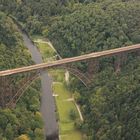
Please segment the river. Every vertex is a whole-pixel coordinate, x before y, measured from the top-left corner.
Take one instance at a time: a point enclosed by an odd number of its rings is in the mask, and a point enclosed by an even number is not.
[[[55,109],[56,109],[55,105],[55,101],[53,96],[52,95],[52,79],[48,74],[46,71],[41,71],[41,88],[42,92],[41,99],[41,106],[40,111],[41,111],[44,122],[45,135],[47,139],[48,140],[58,140],[58,124],[56,120],[56,116]],[[23,38],[25,46],[27,47],[31,54],[32,58],[33,61],[37,64],[41,63],[43,62],[42,57],[38,49],[37,48],[27,35],[27,34],[21,31]]]

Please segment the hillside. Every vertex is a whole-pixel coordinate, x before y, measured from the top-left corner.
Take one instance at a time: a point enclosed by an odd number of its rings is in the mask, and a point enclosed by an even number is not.
[[[52,0],[50,3],[50,0],[0,0],[0,70],[4,70],[33,64],[30,54],[24,45],[22,36],[17,27],[10,17],[14,17],[24,30],[29,34],[31,38],[44,38],[52,43],[57,52],[64,58],[76,56],[88,53],[111,49],[140,43],[140,0]],[[74,76],[70,75],[69,84],[68,84],[63,80],[64,89],[68,89],[79,105],[84,118],[84,122],[78,120],[74,120],[75,127],[73,130],[78,129],[83,135],[83,140],[140,140],[140,136],[139,132],[140,128],[140,55],[139,51],[134,53],[122,54],[123,58],[119,70],[116,70],[115,65],[117,58],[117,56],[99,59],[97,70],[92,63],[88,64],[87,61],[83,62],[73,63],[72,66],[78,68],[82,73],[86,74],[88,73],[92,81],[90,84],[88,89]],[[14,109],[6,108],[3,105],[3,94],[6,96],[5,101],[9,101],[14,94],[14,90],[9,94],[8,90],[3,87],[4,83],[0,83],[0,140],[44,140],[43,132],[44,133],[42,117],[39,111],[40,107],[40,89],[41,85],[40,78],[29,87],[19,101]],[[9,77],[13,81],[9,87],[15,87],[12,89],[18,89],[21,79],[27,76],[26,74]],[[46,52],[42,50],[43,58],[47,60],[51,54],[48,50]],[[63,112],[60,108],[58,113]],[[43,46],[46,51],[45,44],[44,46]]]
[[[82,124],[78,124],[78,128],[83,131],[83,133],[87,134],[87,139],[96,140],[139,140],[140,137],[139,132],[140,129],[139,120],[140,115],[139,112],[140,101],[139,103],[140,95],[140,59],[137,53],[127,55],[127,61],[122,62],[121,71],[117,74],[114,68],[114,61],[117,59],[114,57],[108,58],[104,58],[99,60],[99,65],[98,72],[89,75],[94,78],[92,84],[88,90],[75,78],[71,78],[71,83],[69,88],[80,93],[75,95],[77,101],[81,106],[81,108],[84,114],[85,122]],[[140,43],[140,2],[125,2],[115,1],[117,2],[105,1],[107,2],[96,3],[85,5],[80,5],[74,13],[64,16],[57,21],[51,25],[49,32],[49,37],[57,50],[61,56],[66,57],[70,57],[78,55],[95,51],[100,51],[118,47],[127,46],[125,45]],[[74,65],[84,72],[87,72],[88,68],[86,61],[85,63],[79,63]],[[93,67],[92,63],[90,67]]]
[[[25,137],[29,137],[34,140],[36,139],[38,140],[42,140],[43,136],[43,124],[41,116],[39,112],[40,101],[39,100],[40,96],[39,94],[40,90],[39,81],[35,83],[26,91],[26,92],[25,96],[21,99],[15,109],[4,109],[0,108],[0,139],[3,140],[20,140]],[[9,69],[23,66],[33,64],[29,53],[23,44],[22,36],[19,32],[17,27],[10,18],[5,15],[5,14],[1,12],[0,15],[0,70]],[[13,80],[10,86],[10,87],[14,87],[12,90],[17,89],[15,88],[19,85],[14,85],[16,80],[20,81],[20,75],[18,75],[13,77]],[[4,93],[9,94],[8,96],[9,100],[12,96],[11,94],[16,94],[12,92],[10,93],[9,89],[9,93]],[[6,88],[1,86],[0,97],[2,97],[3,91],[2,93],[2,89]],[[5,96],[5,103],[7,99],[6,94]],[[32,100],[29,99],[32,97]],[[10,79],[5,79],[8,80]]]

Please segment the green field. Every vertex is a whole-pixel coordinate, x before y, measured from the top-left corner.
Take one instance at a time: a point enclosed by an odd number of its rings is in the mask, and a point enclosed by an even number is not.
[[[44,62],[49,62],[55,60],[55,56],[56,54],[52,48],[51,50],[51,47],[46,43],[44,43],[39,40],[41,42],[34,42],[36,43],[39,50],[42,56]]]
[[[74,121],[70,119],[69,113],[71,109],[74,110],[75,110],[77,118],[79,118],[79,114],[78,114],[77,110],[73,101],[71,101],[67,100],[73,98],[71,97],[72,93],[71,93],[65,88],[63,83],[55,83],[53,86],[53,90],[56,95],[59,95],[55,97],[56,99],[57,108],[59,113],[59,122],[60,132],[60,136],[62,140],[81,140],[82,138],[81,133],[76,130],[74,126]]]

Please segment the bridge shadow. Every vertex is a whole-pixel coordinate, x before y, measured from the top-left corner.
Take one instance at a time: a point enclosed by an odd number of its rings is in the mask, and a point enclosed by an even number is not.
[[[50,135],[46,136],[46,140],[59,140],[59,134],[57,133],[52,134],[54,135]]]

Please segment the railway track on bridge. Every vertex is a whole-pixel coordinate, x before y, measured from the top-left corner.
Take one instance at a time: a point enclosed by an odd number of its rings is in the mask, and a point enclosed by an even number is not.
[[[35,70],[44,69],[50,68],[63,65],[64,64],[66,64],[74,62],[82,61],[88,59],[95,59],[107,56],[111,56],[127,52],[131,52],[136,51],[140,49],[140,44],[135,44],[137,45],[133,45],[125,47],[124,47],[108,50],[103,51],[99,52],[95,52],[88,54],[83,55],[75,57],[62,59],[60,60],[54,61],[50,63],[44,63],[28,66],[20,68],[12,69],[10,70],[0,71],[0,76],[4,76],[9,75],[16,74],[24,72],[27,72]]]

